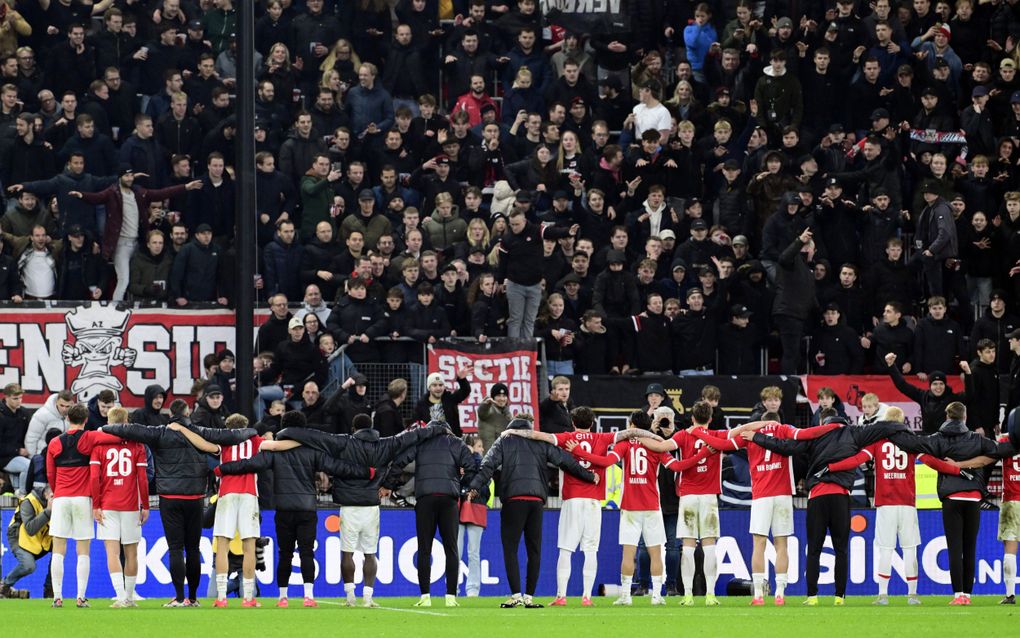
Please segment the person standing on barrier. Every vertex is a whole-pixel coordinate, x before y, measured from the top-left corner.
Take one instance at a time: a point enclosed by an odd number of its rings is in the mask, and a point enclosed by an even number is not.
[[[460,519],[459,500],[462,484],[469,484],[475,473],[475,462],[470,450],[464,442],[447,429],[446,434],[434,437],[408,449],[392,463],[383,484],[386,489],[395,490],[406,482],[400,471],[411,462],[415,464],[414,474],[415,512],[418,548],[417,557],[417,571],[421,597],[415,607],[431,607],[431,559],[433,539],[438,528],[446,558],[445,574],[446,586],[446,607],[459,607],[456,597],[459,581],[460,560],[457,540]]]
[[[417,403],[414,410],[413,420],[425,423],[432,421],[440,421],[448,424],[456,436],[461,436],[461,430],[458,405],[468,398],[471,388],[466,378],[471,369],[470,365],[459,367],[456,373],[458,388],[456,392],[451,392],[446,388],[446,384],[441,374],[437,372],[430,373],[426,380],[427,393]]]
[[[543,508],[548,495],[548,483],[546,479],[546,465],[552,464],[587,482],[598,483],[597,476],[564,451],[541,442],[515,436],[501,436],[484,456],[481,467],[470,483],[469,499],[474,501],[498,469],[502,472],[497,491],[503,505],[501,513],[501,535],[504,560],[511,597],[501,604],[502,608],[539,608],[543,606],[533,600],[540,572]],[[527,554],[527,571],[525,587],[521,588],[518,552],[522,533],[524,537]],[[533,422],[530,416],[516,418],[508,424],[507,430],[533,430]]]
[[[515,208],[509,215],[509,231],[502,236],[497,244],[499,261],[496,279],[504,287],[509,308],[509,317],[507,325],[507,337],[529,339],[533,337],[535,321],[541,302],[542,292],[541,288],[543,259],[543,239],[557,240],[569,236],[576,236],[580,225],[574,224],[568,228],[536,225],[528,221],[524,211]]]

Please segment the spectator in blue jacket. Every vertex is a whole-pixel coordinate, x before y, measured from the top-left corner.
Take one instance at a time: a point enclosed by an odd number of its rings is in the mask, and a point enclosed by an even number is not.
[[[390,129],[394,123],[394,112],[391,95],[380,86],[376,86],[378,71],[376,65],[366,62],[361,65],[358,70],[359,86],[350,89],[345,98],[347,112],[353,133],[362,141],[370,140]]]
[[[712,11],[707,3],[699,3],[694,10],[694,22],[684,28],[684,40],[686,47],[687,60],[690,62],[694,77],[701,82],[707,81],[703,70],[706,58],[712,45],[718,43],[717,32],[711,23]]]

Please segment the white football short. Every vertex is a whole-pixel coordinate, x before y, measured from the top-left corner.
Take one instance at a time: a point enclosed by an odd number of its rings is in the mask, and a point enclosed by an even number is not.
[[[103,510],[103,523],[97,525],[97,531],[96,538],[104,541],[108,540],[117,541],[124,545],[136,544],[140,542],[142,527],[140,523],[140,511],[121,511]]]
[[[59,538],[78,540],[90,540],[94,538],[94,529],[91,497],[85,496],[76,496],[72,497],[57,497],[53,499],[50,520],[50,535]]]
[[[878,507],[876,511],[874,543],[878,547],[888,549],[895,549],[898,541],[900,547],[905,548],[918,547],[921,543],[917,510],[915,507],[900,505],[888,505]]]
[[[377,553],[380,530],[380,506],[343,506],[340,511],[341,524],[340,531],[342,552],[360,552],[366,555],[371,555]]]
[[[621,510],[620,516],[619,539],[619,544],[637,546],[642,538],[646,546],[664,545],[666,541],[666,534],[662,515],[660,510],[635,511],[627,510]]]
[[[572,498],[563,501],[558,524],[558,548],[572,552],[577,550],[579,546],[582,551],[598,551],[600,542],[602,515],[601,503],[595,499],[579,498]]]
[[[718,503],[718,495],[686,495],[680,497],[676,534],[677,538],[699,539],[704,538],[718,538],[720,534]]]
[[[998,541],[1020,541],[1020,501],[1002,501],[1000,505],[999,512]]]
[[[254,494],[231,493],[218,497],[213,530],[214,536],[232,539],[238,534],[241,539],[256,538],[260,536],[260,525],[258,499]]]
[[[794,531],[792,495],[780,496],[762,497],[752,500],[750,516],[749,532],[754,535],[769,536],[770,532],[773,537],[780,536],[791,536]]]

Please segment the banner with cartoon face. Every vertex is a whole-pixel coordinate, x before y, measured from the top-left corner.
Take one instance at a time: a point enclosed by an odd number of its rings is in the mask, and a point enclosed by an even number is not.
[[[194,380],[203,376],[202,360],[206,355],[227,348],[235,351],[235,314],[229,310],[170,310],[159,308],[133,308],[96,302],[69,308],[0,308],[0,386],[15,382],[23,385],[26,405],[42,405],[52,393],[66,389],[74,393],[79,401],[86,402],[105,389],[117,393],[119,403],[128,408],[142,407],[146,386],[157,384],[168,390],[171,397],[189,395]],[[256,326],[264,320],[264,312],[256,315]]]

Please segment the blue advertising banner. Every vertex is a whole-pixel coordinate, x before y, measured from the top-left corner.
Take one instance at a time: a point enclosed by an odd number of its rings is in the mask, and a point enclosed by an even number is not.
[[[417,550],[413,509],[383,510],[376,591],[379,596],[415,596],[419,593],[415,563]],[[922,543],[918,550],[920,594],[950,594],[948,561],[940,511],[922,510],[919,514]],[[748,532],[749,510],[721,510],[722,537],[718,542],[719,577],[717,592],[725,592],[727,582],[734,578],[749,579],[752,542]],[[167,547],[158,510],[153,511],[139,549],[138,593],[147,598],[165,598],[171,595]],[[870,595],[876,593],[875,574],[877,555],[873,546],[874,510],[854,510],[852,519],[848,595]],[[317,572],[314,590],[319,597],[343,597],[340,568],[339,516],[326,510],[320,511],[315,555]],[[975,594],[997,594],[1002,592],[1002,546],[996,539],[998,512],[982,512],[977,554]],[[499,510],[489,512],[488,527],[481,538],[482,596],[500,596],[508,594],[499,535]],[[603,530],[596,583],[619,584],[618,510],[603,511]],[[547,510],[544,516],[541,572],[537,595],[554,596],[558,510]],[[803,595],[806,544],[804,537],[806,511],[795,511],[796,537],[790,539],[789,595]],[[92,567],[88,592],[91,598],[112,597],[113,591],[106,571],[104,550],[101,542],[91,542]],[[256,575],[262,596],[277,595],[274,574],[277,557],[274,543],[270,542],[265,554],[266,568]],[[49,558],[41,559],[38,572],[18,582],[17,587],[30,590],[33,598],[41,596]],[[834,555],[828,548],[821,558],[821,594],[831,594]],[[891,595],[906,593],[900,555],[894,558]],[[442,547],[438,540],[433,543],[432,583],[443,581]],[[3,575],[8,573],[16,563],[5,532],[0,542]],[[211,574],[213,555],[208,531],[201,544],[203,576]],[[569,594],[579,596],[582,556],[579,551],[575,556]],[[262,528],[264,535],[274,538],[273,512],[264,512]],[[67,559],[65,591],[74,591],[73,557]],[[302,583],[298,560],[295,554],[292,586]],[[14,512],[3,510],[1,517],[4,533]],[[767,553],[771,576],[774,551],[770,544]],[[462,558],[462,574],[466,573],[466,554]],[[362,581],[360,562],[356,582]]]

